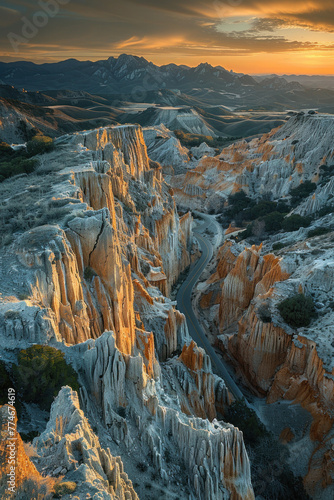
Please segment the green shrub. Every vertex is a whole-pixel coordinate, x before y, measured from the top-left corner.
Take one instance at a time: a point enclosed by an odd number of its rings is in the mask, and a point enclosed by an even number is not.
[[[8,143],[4,142],[0,142],[0,152],[2,157],[5,156],[11,156],[14,152],[14,151],[10,145]]]
[[[0,361],[0,405],[4,405],[4,404],[8,403],[8,389],[13,387],[13,385],[11,379],[4,363],[4,362]]]
[[[285,247],[285,244],[284,244],[280,242],[276,243],[274,243],[272,247],[273,250],[276,251],[281,249]]]
[[[65,482],[61,482],[55,485],[54,489],[55,497],[58,498],[73,493],[76,489],[77,485],[75,482],[71,481],[67,481]]]
[[[248,407],[246,403],[242,400],[237,400],[228,407],[228,410],[225,416],[225,420],[230,423],[237,427],[242,431],[244,435],[244,439],[246,444],[254,445],[262,438],[269,434],[265,427],[256,415],[255,411]]]
[[[241,241],[245,239],[251,238],[253,235],[253,223],[250,223],[245,230],[241,232],[234,238],[236,242],[237,241]]]
[[[250,213],[251,217],[253,220],[259,217],[264,216],[276,210],[276,203],[271,201],[269,201],[263,200],[265,201],[261,201],[255,205],[255,206],[250,209]]]
[[[0,182],[10,177],[21,174],[28,174],[33,172],[36,166],[36,162],[34,159],[18,158],[14,158],[8,161],[0,162]]]
[[[319,236],[332,232],[332,229],[327,227],[319,227],[312,230],[308,231],[307,235],[309,238],[312,237]]]
[[[320,172],[322,184],[327,182],[334,174],[334,165],[326,166],[328,165],[322,165],[320,168]]]
[[[316,313],[314,303],[312,297],[307,297],[303,294],[296,294],[295,296],[288,298],[284,300],[278,305],[278,309],[282,317],[287,324],[294,328],[305,327],[309,326],[312,318],[316,317]]]
[[[273,320],[272,319],[269,307],[267,303],[264,303],[260,305],[257,311],[257,314],[260,319],[263,323],[269,323]]]
[[[327,205],[320,209],[318,213],[317,212],[317,217],[320,218],[325,216],[329,214],[334,212],[334,206],[332,203],[331,205]]]
[[[18,486],[17,490],[14,496],[16,500],[52,500],[54,497],[52,490],[53,489],[54,479],[49,477],[41,478],[32,478],[26,479],[22,482]],[[9,498],[8,496],[2,497],[0,491],[0,498]]]
[[[141,472],[146,472],[148,468],[147,464],[146,464],[142,462],[138,462],[136,465],[136,468]]]
[[[243,190],[240,191],[233,194],[228,197],[228,201],[229,207],[227,211],[228,215],[232,217],[242,212],[247,209],[251,209],[255,205],[255,201],[251,200],[246,194]],[[247,215],[246,213],[245,216]]]
[[[69,385],[74,390],[78,390],[79,386],[77,378],[77,374],[72,367],[66,363],[64,356],[62,352],[52,347],[43,345],[35,345],[25,350],[21,350],[18,356],[18,365],[13,366],[13,373],[20,395],[24,401],[38,404],[42,409],[49,410],[54,398],[58,393],[62,386]]]
[[[284,214],[280,212],[275,211],[263,217],[263,219],[265,223],[265,228],[267,232],[276,232],[280,230],[281,230],[283,221],[284,219]]]
[[[307,197],[313,192],[314,192],[317,186],[316,184],[311,182],[312,181],[305,181],[305,182],[301,184],[296,188],[292,189],[290,192],[292,198],[291,199],[291,205],[293,206],[297,206],[303,199]]]
[[[32,140],[28,141],[27,146],[27,152],[29,157],[34,156],[38,154],[41,154],[52,151],[54,148],[54,143],[53,139],[47,136],[38,136],[40,135],[33,137]]]
[[[0,144],[0,182],[10,177],[22,174],[30,174],[35,170],[37,163],[36,159],[32,158],[33,156],[50,151],[54,148],[54,142],[50,137],[44,136],[35,136],[32,140],[27,143],[27,147],[15,150],[6,143],[2,142]]]
[[[266,231],[276,231],[281,229],[280,223],[288,212],[287,204],[283,201],[275,202],[277,201],[261,200],[257,203],[251,199],[242,191],[241,191],[229,196],[228,200],[229,206],[227,210],[227,215],[236,219],[236,223],[240,224],[244,221],[249,221],[264,220],[266,223]]]
[[[204,142],[209,146],[215,148],[219,148],[232,141],[241,138],[239,137],[220,137],[222,136],[217,137],[209,136],[200,134],[188,133],[178,129],[173,131],[175,135],[180,141],[183,145],[189,148],[199,146]]]
[[[282,223],[282,227],[285,231],[289,232],[296,231],[301,227],[307,227],[309,226],[311,222],[311,218],[302,216],[297,214],[294,214],[289,217],[285,218],[283,222]]]

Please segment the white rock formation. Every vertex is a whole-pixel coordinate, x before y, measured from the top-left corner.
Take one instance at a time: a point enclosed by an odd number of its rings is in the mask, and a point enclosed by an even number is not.
[[[148,149],[148,154],[151,159],[160,163],[164,168],[164,175],[172,175],[175,173],[183,172],[188,165],[190,160],[189,157],[189,151],[186,147],[182,146],[180,142],[171,131],[161,124],[160,126],[151,127],[147,127],[143,129],[144,138]]]
[[[164,372],[161,379],[157,371],[153,379],[145,374],[145,357],[144,352],[135,357],[122,355],[117,348],[113,334],[107,331],[98,339],[68,348],[66,355],[81,372],[87,390],[86,403],[87,408],[95,404],[102,407],[104,420],[113,439],[122,442],[129,450],[133,444],[135,432],[133,424],[139,433],[142,444],[148,447],[153,458],[153,462],[162,479],[168,480],[171,472],[166,450],[174,455],[176,462],[186,468],[187,475],[178,479],[187,481],[196,498],[208,500],[224,500],[232,496],[237,499],[254,499],[250,478],[250,467],[241,432],[232,426],[214,419],[212,423],[195,415],[212,418],[215,414],[215,396],[225,397],[226,391],[223,382],[212,375],[210,361],[203,351],[195,347],[195,365],[189,364],[188,350]],[[201,409],[196,403],[194,394],[195,390],[203,394],[204,403]],[[120,407],[126,408],[131,417],[130,421],[120,417],[117,411]],[[191,418],[184,413],[184,403],[188,397],[189,404],[186,412]],[[192,373],[196,375],[198,387],[192,377]],[[194,347],[190,347],[189,352],[193,352]],[[183,371],[182,380],[178,378]],[[180,370],[176,367],[181,364]]]
[[[210,199],[219,196],[224,200],[231,193],[242,189],[252,197],[259,197],[266,193],[276,199],[288,196],[291,189],[295,188],[307,180],[317,183],[321,173],[320,168],[323,164],[330,166],[333,161],[334,118],[330,115],[319,115],[296,116],[291,118],[281,127],[248,142],[244,140],[235,143],[224,149],[217,157],[204,157],[197,166],[183,175],[171,179],[171,183],[175,190],[176,198],[186,206],[192,207],[194,203],[199,207],[208,205]],[[308,201],[303,213],[313,211],[324,205],[328,199],[334,186],[328,182],[328,186],[316,192],[313,203]],[[202,192],[190,191],[190,186],[195,186],[205,191],[208,200],[204,203],[202,199]]]
[[[201,146],[193,147],[190,150],[190,151],[195,159],[199,159],[205,156],[211,157],[215,155],[215,149],[211,147],[210,147],[204,142],[199,145]]]
[[[63,387],[51,407],[50,419],[44,432],[34,440],[38,455],[37,462],[38,467],[43,469],[43,472],[53,476],[64,475],[64,481],[74,481],[77,485],[75,496],[82,498],[89,496],[94,499],[112,500],[140,500],[133,488],[132,484],[124,470],[121,458],[112,456],[109,449],[102,449],[99,440],[92,430],[83,412],[80,407],[77,393],[69,387]]]
[[[47,473],[62,474],[79,484],[79,497],[88,493],[94,498],[130,500],[137,497],[119,459],[112,456],[106,448],[111,448],[113,455],[121,455],[130,478],[140,478],[139,488],[154,473],[158,475],[155,486],[159,495],[164,486],[184,500],[254,499],[249,464],[241,431],[215,419],[223,414],[230,399],[224,382],[213,375],[208,357],[190,341],[183,315],[178,312],[168,295],[179,275],[189,264],[192,245],[192,216],[188,213],[179,218],[171,188],[163,181],[161,165],[149,160],[141,128],[135,125],[100,129],[62,137],[57,142],[55,151],[41,158],[39,172],[51,177],[48,187],[28,209],[30,218],[42,206],[52,217],[54,208],[61,208],[59,217],[51,224],[36,227],[14,236],[13,244],[0,249],[4,265],[0,268],[0,343],[3,349],[17,349],[36,343],[52,344],[65,352],[66,358],[77,370],[81,386],[80,395],[85,416],[79,407],[77,396],[68,388],[62,389],[52,408],[48,427],[37,440],[40,467]],[[149,473],[138,472],[138,461],[151,459]],[[98,427],[100,442],[87,423],[86,417]],[[180,349],[181,357],[168,361],[162,369],[158,361],[164,362]],[[27,293],[23,299],[19,292],[23,286]]]

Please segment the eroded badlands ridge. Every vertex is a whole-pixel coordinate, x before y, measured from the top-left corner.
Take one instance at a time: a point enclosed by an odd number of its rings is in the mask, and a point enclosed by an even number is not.
[[[207,154],[196,164],[191,163],[187,171],[175,176],[169,180],[175,189],[175,195],[179,204],[197,209],[205,208],[220,211],[228,195],[242,189],[252,197],[259,198],[269,192],[274,199],[287,196],[290,190],[306,180],[318,182],[321,175],[320,167],[325,164],[330,165],[333,158],[333,142],[334,136],[333,117],[329,115],[316,115],[312,116],[298,116],[290,118],[283,126],[250,141],[245,140],[237,142],[222,150],[218,157]],[[318,210],[327,203],[331,196],[333,187],[330,180],[327,185],[316,193],[312,201],[312,196],[297,210],[304,214]]]
[[[153,483],[155,495],[160,496],[166,487],[179,498],[218,499],[250,499],[254,497],[251,483],[249,463],[241,432],[233,426],[216,421],[217,411],[223,413],[228,397],[224,382],[212,374],[210,361],[204,352],[190,341],[184,319],[167,296],[179,275],[192,261],[192,216],[188,213],[180,218],[176,210],[172,191],[163,179],[160,165],[148,158],[141,129],[137,125],[102,129],[63,137],[57,140],[55,151],[42,157],[36,175],[6,181],[6,204],[15,203],[32,226],[30,230],[14,234],[12,243],[2,249],[0,340],[5,359],[12,359],[12,350],[36,343],[48,343],[64,351],[66,359],[78,370],[81,387],[79,396],[68,388],[62,389],[52,406],[50,420],[46,430],[35,442],[38,456],[35,460],[38,469],[53,475],[61,474],[78,483],[79,492],[91,494],[92,498],[150,498],[143,485],[145,481]],[[50,224],[40,226],[34,214],[42,207],[50,212]],[[30,206],[23,203],[27,196],[31,196]],[[181,356],[173,355],[179,349]]]
[[[334,119],[330,116],[298,116],[290,119],[284,126],[250,142],[242,141],[222,151],[219,156],[203,158],[195,169],[174,178],[176,195],[180,203],[188,207],[215,207],[217,211],[222,211],[229,194],[242,190],[253,200],[265,199],[287,201],[287,215],[309,216],[308,226],[291,231],[286,229],[257,236],[255,232],[244,242],[235,242],[235,223],[226,232],[226,240],[212,266],[212,273],[198,291],[199,306],[209,325],[215,325],[212,341],[232,358],[248,383],[261,394],[266,396],[269,403],[282,400],[300,403],[314,417],[309,434],[297,444],[297,439],[291,446],[294,459],[299,458],[297,470],[304,476],[304,484],[312,498],[327,499],[333,496],[334,463],[333,446],[334,398],[334,380],[333,301],[334,297],[333,250],[333,197]],[[308,327],[293,328],[286,323],[278,311],[278,303],[297,294],[305,294],[313,299],[317,314]],[[308,181],[314,183],[311,193],[290,206],[291,191]]]

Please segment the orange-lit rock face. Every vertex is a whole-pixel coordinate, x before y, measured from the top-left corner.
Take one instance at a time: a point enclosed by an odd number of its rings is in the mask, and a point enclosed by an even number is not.
[[[233,245],[232,241],[226,241],[223,246],[219,250],[217,256],[217,267],[215,272],[211,276],[208,281],[210,284],[218,281],[224,279],[227,275],[232,269],[237,257],[236,253],[232,253],[231,248]]]
[[[319,173],[321,165],[331,165],[333,136],[332,117],[319,116],[314,120],[308,116],[291,118],[281,127],[274,129],[269,133],[248,142],[244,140],[237,142],[222,150],[218,156],[204,158],[193,168],[171,180],[177,201],[187,207],[197,209],[215,209],[219,213],[219,208],[230,194],[242,190],[256,197],[265,193],[269,193],[276,199],[287,196],[292,188],[296,188],[303,182],[310,179],[314,182],[319,182]],[[316,196],[314,200],[307,200],[303,209],[304,213],[316,212],[330,197]],[[328,189],[332,195],[333,186]]]
[[[24,234],[17,244],[17,255],[25,273],[29,273],[28,284],[32,291],[33,304],[48,322],[49,336],[73,345],[99,336],[106,330],[115,331],[117,345],[123,353],[133,355],[136,348],[133,278],[140,280],[143,290],[151,285],[158,288],[162,294],[167,295],[182,270],[190,264],[189,251],[192,244],[191,227],[192,219],[189,213],[179,218],[169,188],[162,179],[160,165],[149,161],[141,129],[138,125],[102,129],[72,136],[64,147],[64,164],[57,158],[54,168],[58,175],[50,194],[54,203],[68,200],[69,214],[66,223],[60,221],[62,226],[43,226]],[[22,340],[33,330],[22,319],[24,334],[19,335]],[[8,326],[8,334],[16,336],[14,323]],[[42,327],[37,329],[38,340],[43,341]]]
[[[202,370],[203,366],[203,356],[204,352],[197,347],[193,340],[189,345],[190,346],[184,345],[180,358],[187,368],[193,371],[197,371]]]
[[[197,390],[194,390],[187,393],[188,404],[189,404],[191,413],[201,418],[208,418],[212,421],[216,416],[215,401],[214,378],[211,371],[211,366],[207,364],[207,358],[203,350],[200,350],[192,340],[189,346],[184,345],[180,358],[182,362],[187,368],[196,385]],[[187,414],[186,405],[184,403],[184,409]]]
[[[302,332],[297,332],[285,323],[277,310],[277,303],[287,297],[297,293],[309,293],[312,288],[330,292],[332,285],[331,241],[330,237],[323,244],[326,254],[315,263],[312,251],[303,241],[293,246],[297,259],[291,250],[279,258],[271,254],[261,256],[261,248],[257,247],[243,249],[238,245],[227,241],[220,250],[216,271],[207,281],[201,303],[210,309],[214,306],[216,295],[221,287],[221,297],[219,323],[222,335],[218,337],[217,345],[228,353],[236,361],[238,368],[248,382],[261,394],[266,395],[268,403],[283,399],[299,403],[312,414],[313,420],[310,430],[310,438],[314,445],[314,451],[309,453],[309,471],[304,480],[307,492],[316,498],[324,488],[323,498],[331,497],[333,480],[332,451],[334,440],[333,430],[334,400],[334,370],[323,350],[323,346],[318,339],[312,341],[312,325],[316,331],[324,320],[321,312],[317,320]],[[309,252],[304,256],[305,264],[300,263],[298,256],[302,250]],[[288,433],[281,438],[291,439]],[[324,342],[332,342],[324,335]],[[306,267],[300,270],[301,265]],[[287,270],[291,270],[291,276]]]
[[[16,349],[34,342],[43,344],[65,340],[61,348],[82,378],[82,409],[77,396],[69,387],[63,387],[51,408],[49,425],[36,442],[38,456],[36,462],[46,474],[52,474],[60,462],[74,481],[79,477],[76,496],[84,498],[96,487],[101,498],[138,498],[126,476],[121,459],[112,457],[109,450],[102,449],[83,412],[98,426],[98,432],[128,454],[130,464],[134,466],[148,453],[152,458],[152,468],[167,484],[171,475],[166,450],[170,450],[179,466],[187,471],[180,480],[191,488],[191,495],[209,500],[224,500],[227,495],[239,500],[253,500],[249,461],[241,432],[231,425],[213,420],[223,413],[230,399],[224,382],[213,374],[209,357],[190,340],[184,316],[175,308],[175,302],[166,296],[179,274],[190,262],[192,216],[188,213],[179,218],[170,187],[162,180],[160,167],[148,160],[139,127],[121,127],[117,130],[102,129],[61,139],[62,155],[47,167],[54,170],[55,181],[46,199],[68,208],[65,216],[56,223],[27,231],[13,243],[15,265],[30,288],[28,300],[8,299],[0,304],[0,324],[5,334],[1,339]]]
[[[238,327],[238,333],[230,338],[229,345],[229,350],[240,365],[247,379],[259,390],[265,394],[269,389],[278,366],[280,366],[285,360],[287,351],[291,344],[291,337],[285,333],[283,329],[276,327],[271,323],[263,323],[257,316],[252,307],[250,307],[240,321]]]
[[[230,326],[240,318],[243,312],[249,305],[252,299],[257,295],[267,293],[272,285],[277,281],[281,281],[287,279],[289,275],[281,270],[280,263],[280,259],[271,254],[261,257],[261,247],[254,246],[251,248],[246,248],[235,261],[232,268],[224,280],[222,288],[222,295],[220,303],[219,320],[220,330],[222,331]],[[224,272],[222,269],[219,273],[223,276]],[[225,260],[223,252],[222,259]]]
[[[25,452],[23,442],[19,434],[16,429],[17,423],[16,409],[8,405],[2,405],[0,409],[0,480],[10,486],[8,482],[10,472],[15,470],[15,492],[23,485],[26,480],[33,479],[37,481],[42,479],[35,466],[31,461]],[[6,487],[6,495],[2,498],[16,498]],[[10,422],[10,426],[7,424]]]

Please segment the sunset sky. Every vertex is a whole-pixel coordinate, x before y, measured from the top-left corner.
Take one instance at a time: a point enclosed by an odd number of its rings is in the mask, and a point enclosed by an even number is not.
[[[334,56],[334,0],[309,1],[305,0],[268,0],[264,1],[250,0],[203,1],[199,0],[42,0],[35,1],[14,0],[0,2],[0,38],[1,50],[0,61],[10,61],[27,59],[38,63],[57,61],[73,57],[82,60],[93,60],[104,59],[124,53],[143,56],[157,64],[175,63],[193,66],[205,62],[246,73],[334,74],[333,60]]]

